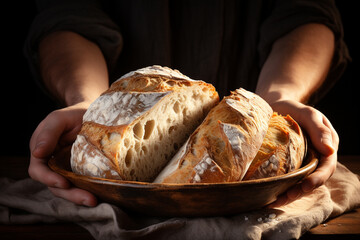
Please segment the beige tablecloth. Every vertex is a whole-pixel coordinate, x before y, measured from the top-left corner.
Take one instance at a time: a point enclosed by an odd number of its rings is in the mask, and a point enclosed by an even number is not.
[[[337,170],[327,183],[302,198],[282,207],[274,209],[263,209],[244,213],[231,217],[193,218],[160,218],[129,214],[118,207],[107,203],[102,203],[93,208],[79,206],[60,198],[54,197],[45,186],[31,179],[16,181],[0,177],[0,223],[22,224],[27,223],[69,221],[77,223],[87,229],[95,239],[182,239],[272,239],[290,239],[297,238],[310,229],[328,219],[339,215],[360,205],[360,185],[359,176],[352,173],[342,164],[338,163]]]

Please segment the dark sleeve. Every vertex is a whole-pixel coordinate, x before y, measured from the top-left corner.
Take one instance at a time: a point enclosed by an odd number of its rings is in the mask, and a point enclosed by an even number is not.
[[[277,0],[274,5],[271,13],[264,22],[261,27],[259,49],[258,49],[260,56],[260,65],[262,66],[271,50],[272,45],[276,40],[297,27],[304,24],[311,23],[320,23],[325,25],[334,32],[335,39],[335,50],[331,67],[325,82],[316,92],[312,97],[309,102],[313,104],[323,97],[326,93],[342,75],[350,59],[347,47],[343,39],[343,28],[340,15],[333,0]]]
[[[102,11],[101,6],[97,1],[85,0],[87,1],[73,0],[68,1],[64,0],[58,1],[49,0],[37,1],[38,13],[33,22],[29,30],[27,38],[25,42],[24,50],[25,56],[28,60],[30,68],[36,80],[42,89],[43,87],[40,80],[38,64],[38,45],[42,38],[48,34],[57,31],[73,31],[94,42],[99,46],[106,60],[108,67],[111,69],[115,63],[122,48],[122,38],[119,30],[116,24]]]

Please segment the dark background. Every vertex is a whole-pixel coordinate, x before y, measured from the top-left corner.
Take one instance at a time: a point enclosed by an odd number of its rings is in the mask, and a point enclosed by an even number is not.
[[[0,100],[1,108],[1,129],[1,151],[0,155],[28,156],[29,152],[28,143],[32,133],[36,126],[46,115],[58,106],[40,90],[35,84],[30,72],[25,58],[23,54],[23,45],[30,25],[36,13],[34,1],[4,1],[2,5],[2,12],[1,16],[2,20],[1,36],[2,58],[1,101]],[[333,124],[340,137],[340,143],[339,154],[346,155],[360,154],[360,134],[358,117],[360,114],[360,105],[358,85],[359,80],[359,56],[356,44],[359,42],[357,30],[359,29],[357,17],[358,12],[354,2],[337,0],[336,3],[341,14],[343,22],[346,42],[353,60],[349,65],[342,77],[325,97],[315,106],[327,116]]]

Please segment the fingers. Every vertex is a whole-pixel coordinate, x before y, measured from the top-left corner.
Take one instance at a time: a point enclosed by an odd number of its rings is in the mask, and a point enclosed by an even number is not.
[[[328,119],[324,116],[321,112],[314,108],[295,101],[284,100],[272,104],[273,109],[281,114],[288,114],[294,118],[307,132],[313,144],[318,151],[323,155],[328,156],[332,154],[337,151],[339,142],[339,138],[335,130]]]
[[[332,175],[336,169],[337,159],[337,152],[339,144],[339,136],[328,119],[319,111],[314,108],[302,104],[298,102],[288,101],[284,101],[282,102],[276,103],[275,107],[282,114],[287,113],[291,115],[304,129],[309,136],[314,147],[321,155],[318,166],[315,171],[303,180],[302,182],[295,185],[282,195],[278,197],[278,199],[267,207],[278,207],[289,203],[312,191],[326,182]]]
[[[321,157],[319,164],[319,165],[315,171],[306,178],[303,181],[301,185],[303,193],[310,192],[314,189],[324,184],[332,175],[335,171],[336,170],[337,158],[337,154],[335,153],[331,155],[326,157],[325,156]]]
[[[326,117],[320,112],[315,109],[308,106],[305,106],[302,111],[302,114],[300,118],[299,123],[303,126],[310,137],[311,140],[316,149],[323,155],[328,156],[332,154],[337,151],[338,145],[338,138],[336,132]]]
[[[54,151],[61,136],[65,130],[66,125],[64,119],[55,112],[50,113],[39,125],[35,131],[30,141],[30,149],[33,156],[39,158],[45,158],[50,156]]]
[[[67,188],[71,185],[70,184],[65,178],[58,174],[54,172],[49,168],[47,164],[47,160],[42,159],[32,156],[30,160],[30,163],[28,171],[30,177],[35,180],[40,182],[48,186],[62,188]]]
[[[283,195],[278,196],[275,202],[271,203],[265,207],[270,209],[280,207],[285,205],[290,201],[287,195],[285,194],[281,194]]]
[[[29,145],[31,152],[30,164],[28,170],[30,177],[48,186],[50,190],[57,196],[67,199],[76,203],[88,206],[95,206],[97,203],[96,198],[90,193],[84,190],[76,188],[73,188],[68,180],[50,169],[47,164],[48,160],[57,148],[72,143],[81,127],[82,117],[86,109],[84,106],[72,106],[64,109],[57,110],[51,113],[38,125],[31,138]]]
[[[97,200],[95,196],[88,192],[84,190],[72,187],[68,180],[63,177],[55,172],[51,171],[47,165],[47,162],[42,159],[32,158],[29,168],[29,175],[35,180],[41,182],[49,187],[49,189],[54,195],[68,200],[80,205],[83,205],[92,207],[97,205]]]
[[[328,127],[330,129],[332,137],[332,140],[333,146],[335,149],[337,151],[339,147],[339,137],[336,131],[329,120],[327,118],[324,114],[323,116],[323,121],[324,125]]]
[[[30,145],[31,155],[29,168],[28,170],[30,177],[49,186],[66,188],[69,187],[69,182],[64,178],[60,175],[50,170],[47,164],[48,159],[55,149],[59,138],[64,130],[64,124],[59,117],[53,116],[57,114],[53,113],[48,115],[39,125],[33,134],[30,141]]]
[[[73,188],[65,189],[49,187],[49,190],[55,195],[62,198],[66,199],[79,205],[83,205],[91,207],[93,207],[97,205],[97,200],[95,196],[89,192],[85,190],[77,188]]]
[[[279,196],[277,200],[273,203],[268,206],[270,208],[279,207],[292,202],[300,198],[305,194],[311,192],[315,189],[324,184],[332,175],[336,171],[337,158],[337,154],[335,153],[331,155],[326,157],[325,156],[321,157],[320,162],[319,160],[319,165],[316,170],[302,181],[291,188],[285,193],[283,195]]]

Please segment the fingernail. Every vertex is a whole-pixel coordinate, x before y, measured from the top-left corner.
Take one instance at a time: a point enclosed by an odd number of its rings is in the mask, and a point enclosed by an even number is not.
[[[311,192],[314,188],[312,184],[308,182],[303,182],[301,188],[302,186],[302,190],[307,193],[307,192]]]
[[[326,147],[327,145],[327,147],[330,152],[331,155],[335,150],[332,144],[332,141],[330,139],[326,138],[322,138],[321,141]]]
[[[95,205],[91,203],[90,199],[85,199],[82,201],[82,205],[90,207],[93,207]]]
[[[268,208],[274,208],[282,206],[287,204],[288,200],[286,196],[279,196],[277,200],[269,205],[268,204]]]
[[[33,152],[37,151],[38,149],[42,147],[45,143],[46,142],[40,142],[38,143],[37,143],[33,150]]]

